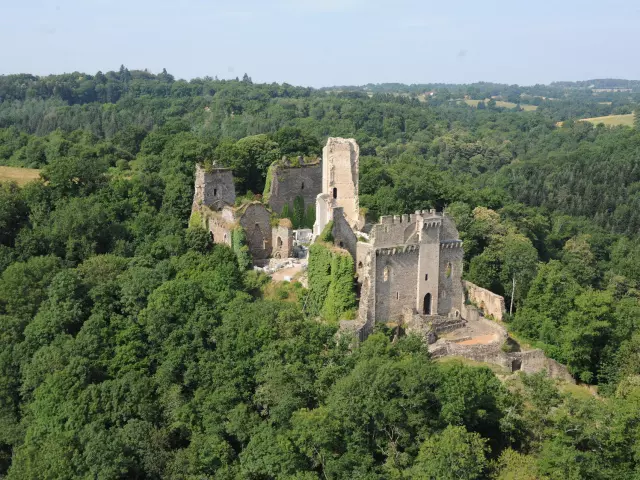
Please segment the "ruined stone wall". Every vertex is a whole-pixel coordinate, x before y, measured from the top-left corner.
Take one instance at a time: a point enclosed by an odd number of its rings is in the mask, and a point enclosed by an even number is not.
[[[497,320],[502,320],[503,314],[506,310],[505,305],[504,298],[486,289],[480,287],[468,281],[464,281],[464,287],[467,293],[467,298],[474,303],[487,315],[493,316]]]
[[[288,258],[293,256],[293,231],[291,223],[288,219],[282,219],[280,223],[272,228],[272,250],[271,257],[276,258]]]
[[[357,256],[356,248],[357,242],[357,237],[344,217],[342,208],[333,208],[333,226],[332,233],[334,240],[334,244],[348,251],[356,264]]]
[[[518,369],[526,373],[536,373],[545,370],[549,377],[561,379],[572,383],[576,382],[569,372],[567,367],[552,359],[545,356],[544,352],[539,349],[534,350],[509,354],[510,358],[514,359],[514,369]],[[518,366],[516,362],[520,363]]]
[[[249,250],[254,260],[262,260],[266,259],[271,255],[272,249],[272,240],[271,221],[270,214],[266,207],[260,202],[255,202],[242,207],[236,212],[236,216],[239,216],[239,223],[246,233]]]
[[[287,204],[293,207],[293,202],[296,197],[300,196],[304,199],[305,211],[310,206],[314,207],[317,195],[322,193],[322,164],[319,162],[315,164],[303,165],[298,167],[286,166],[275,164],[270,167],[271,171],[271,184],[268,199],[269,207],[278,214],[282,213],[283,206]]]
[[[324,193],[318,195],[316,199],[316,220],[314,226],[313,232],[316,237],[321,234],[328,223],[332,219],[331,202],[329,195]]]
[[[419,249],[414,246],[404,249],[378,250],[375,272],[375,322],[397,322],[402,318],[403,307],[416,305],[416,281],[418,266]]]
[[[201,207],[199,211],[201,212],[203,218],[204,226],[210,233],[214,243],[231,245],[231,232],[235,225],[233,217],[229,218],[231,207],[227,207],[222,211],[216,211],[206,207]]]
[[[358,192],[359,164],[359,147],[354,139],[347,139],[330,137],[323,150],[322,175],[322,192],[329,195],[332,200],[332,207],[342,207],[348,224],[353,227],[357,226],[360,218]]]
[[[201,165],[197,164],[196,169],[193,204],[192,209],[198,209],[202,206],[207,206],[216,209],[221,209],[226,205],[234,205],[236,197],[232,172],[230,169],[222,168],[215,168],[208,172]]]

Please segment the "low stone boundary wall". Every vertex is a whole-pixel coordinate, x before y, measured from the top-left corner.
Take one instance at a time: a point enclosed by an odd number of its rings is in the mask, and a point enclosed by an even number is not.
[[[571,383],[576,383],[566,367],[558,362],[545,356],[544,352],[538,349],[521,352],[506,353],[501,349],[507,340],[508,336],[506,329],[497,323],[480,316],[478,321],[483,322],[498,334],[497,340],[489,344],[463,345],[452,341],[440,340],[428,348],[433,359],[448,356],[458,356],[479,362],[495,364],[503,368],[509,372],[520,371],[527,373],[536,373],[544,370],[549,377],[564,380]]]
[[[529,350],[531,351],[509,353],[508,356],[513,360],[514,370],[520,370],[526,373],[535,373],[546,370],[548,376],[552,378],[556,378],[564,380],[571,383],[575,383],[575,380],[569,372],[566,366],[563,365],[553,359],[547,357],[541,349]],[[519,361],[519,368],[514,368],[518,366]]]

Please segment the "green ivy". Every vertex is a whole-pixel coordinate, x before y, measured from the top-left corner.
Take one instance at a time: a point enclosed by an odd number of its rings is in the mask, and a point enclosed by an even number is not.
[[[238,226],[231,231],[232,248],[237,257],[239,266],[243,270],[249,270],[252,266],[252,259],[246,239],[246,234],[243,228]]]
[[[276,168],[276,164],[274,163],[268,168],[265,181],[265,186],[263,192],[263,201],[265,204],[269,202],[272,183],[273,183],[273,178],[274,172]]]
[[[327,242],[332,243],[334,239],[332,234],[333,228],[333,221],[329,221],[319,236],[318,239],[319,242]]]
[[[196,210],[193,210],[190,217],[188,226],[190,227],[188,228],[203,228],[204,226],[202,216],[200,212]]]
[[[322,242],[316,242],[310,248],[309,262],[308,266],[309,294],[307,298],[306,309],[307,313],[313,316],[320,315],[331,321],[337,321],[356,308],[356,298],[353,286],[354,263],[352,258],[348,253],[334,249],[332,245]]]

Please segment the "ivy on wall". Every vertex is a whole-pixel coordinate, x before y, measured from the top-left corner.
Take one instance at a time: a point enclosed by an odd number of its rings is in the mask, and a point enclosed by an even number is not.
[[[203,222],[202,216],[200,212],[196,210],[193,210],[190,217],[188,226],[190,227],[188,228],[204,228],[205,226]]]
[[[353,258],[347,252],[337,249],[324,239],[331,237],[332,224],[328,224],[316,243],[310,247],[308,270],[309,292],[306,304],[306,312],[313,316],[320,315],[329,321],[336,321],[342,318],[352,318],[357,305],[353,282],[354,270]]]
[[[263,192],[263,203],[268,204],[270,197],[271,185],[272,187],[274,172],[276,168],[275,164],[272,164],[267,171],[265,182],[265,186]]]
[[[231,231],[231,238],[232,248],[237,257],[239,266],[243,270],[249,270],[252,266],[252,258],[247,243],[246,234],[243,228],[238,226]]]

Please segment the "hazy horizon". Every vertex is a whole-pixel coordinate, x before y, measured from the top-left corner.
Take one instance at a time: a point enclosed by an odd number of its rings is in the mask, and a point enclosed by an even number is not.
[[[593,0],[556,3],[546,0],[537,3],[534,8],[499,0],[481,4],[465,0],[442,3],[397,0],[391,9],[379,0],[279,0],[264,2],[246,0],[242,5],[225,0],[207,3],[197,0],[184,1],[181,5],[164,1],[97,0],[89,4],[73,0],[61,0],[50,4],[42,0],[33,0],[5,6],[0,22],[0,42],[6,46],[0,58],[0,74],[29,73],[39,75],[117,70],[122,63],[132,70],[148,70],[157,74],[165,67],[174,77],[188,79],[207,76],[232,79],[247,72],[255,82],[274,82],[316,87],[386,83],[420,84],[439,83],[458,84],[484,82],[526,85],[605,78],[640,79],[640,65],[633,61],[634,29],[640,19],[640,8],[622,0],[613,0],[604,8]]]

